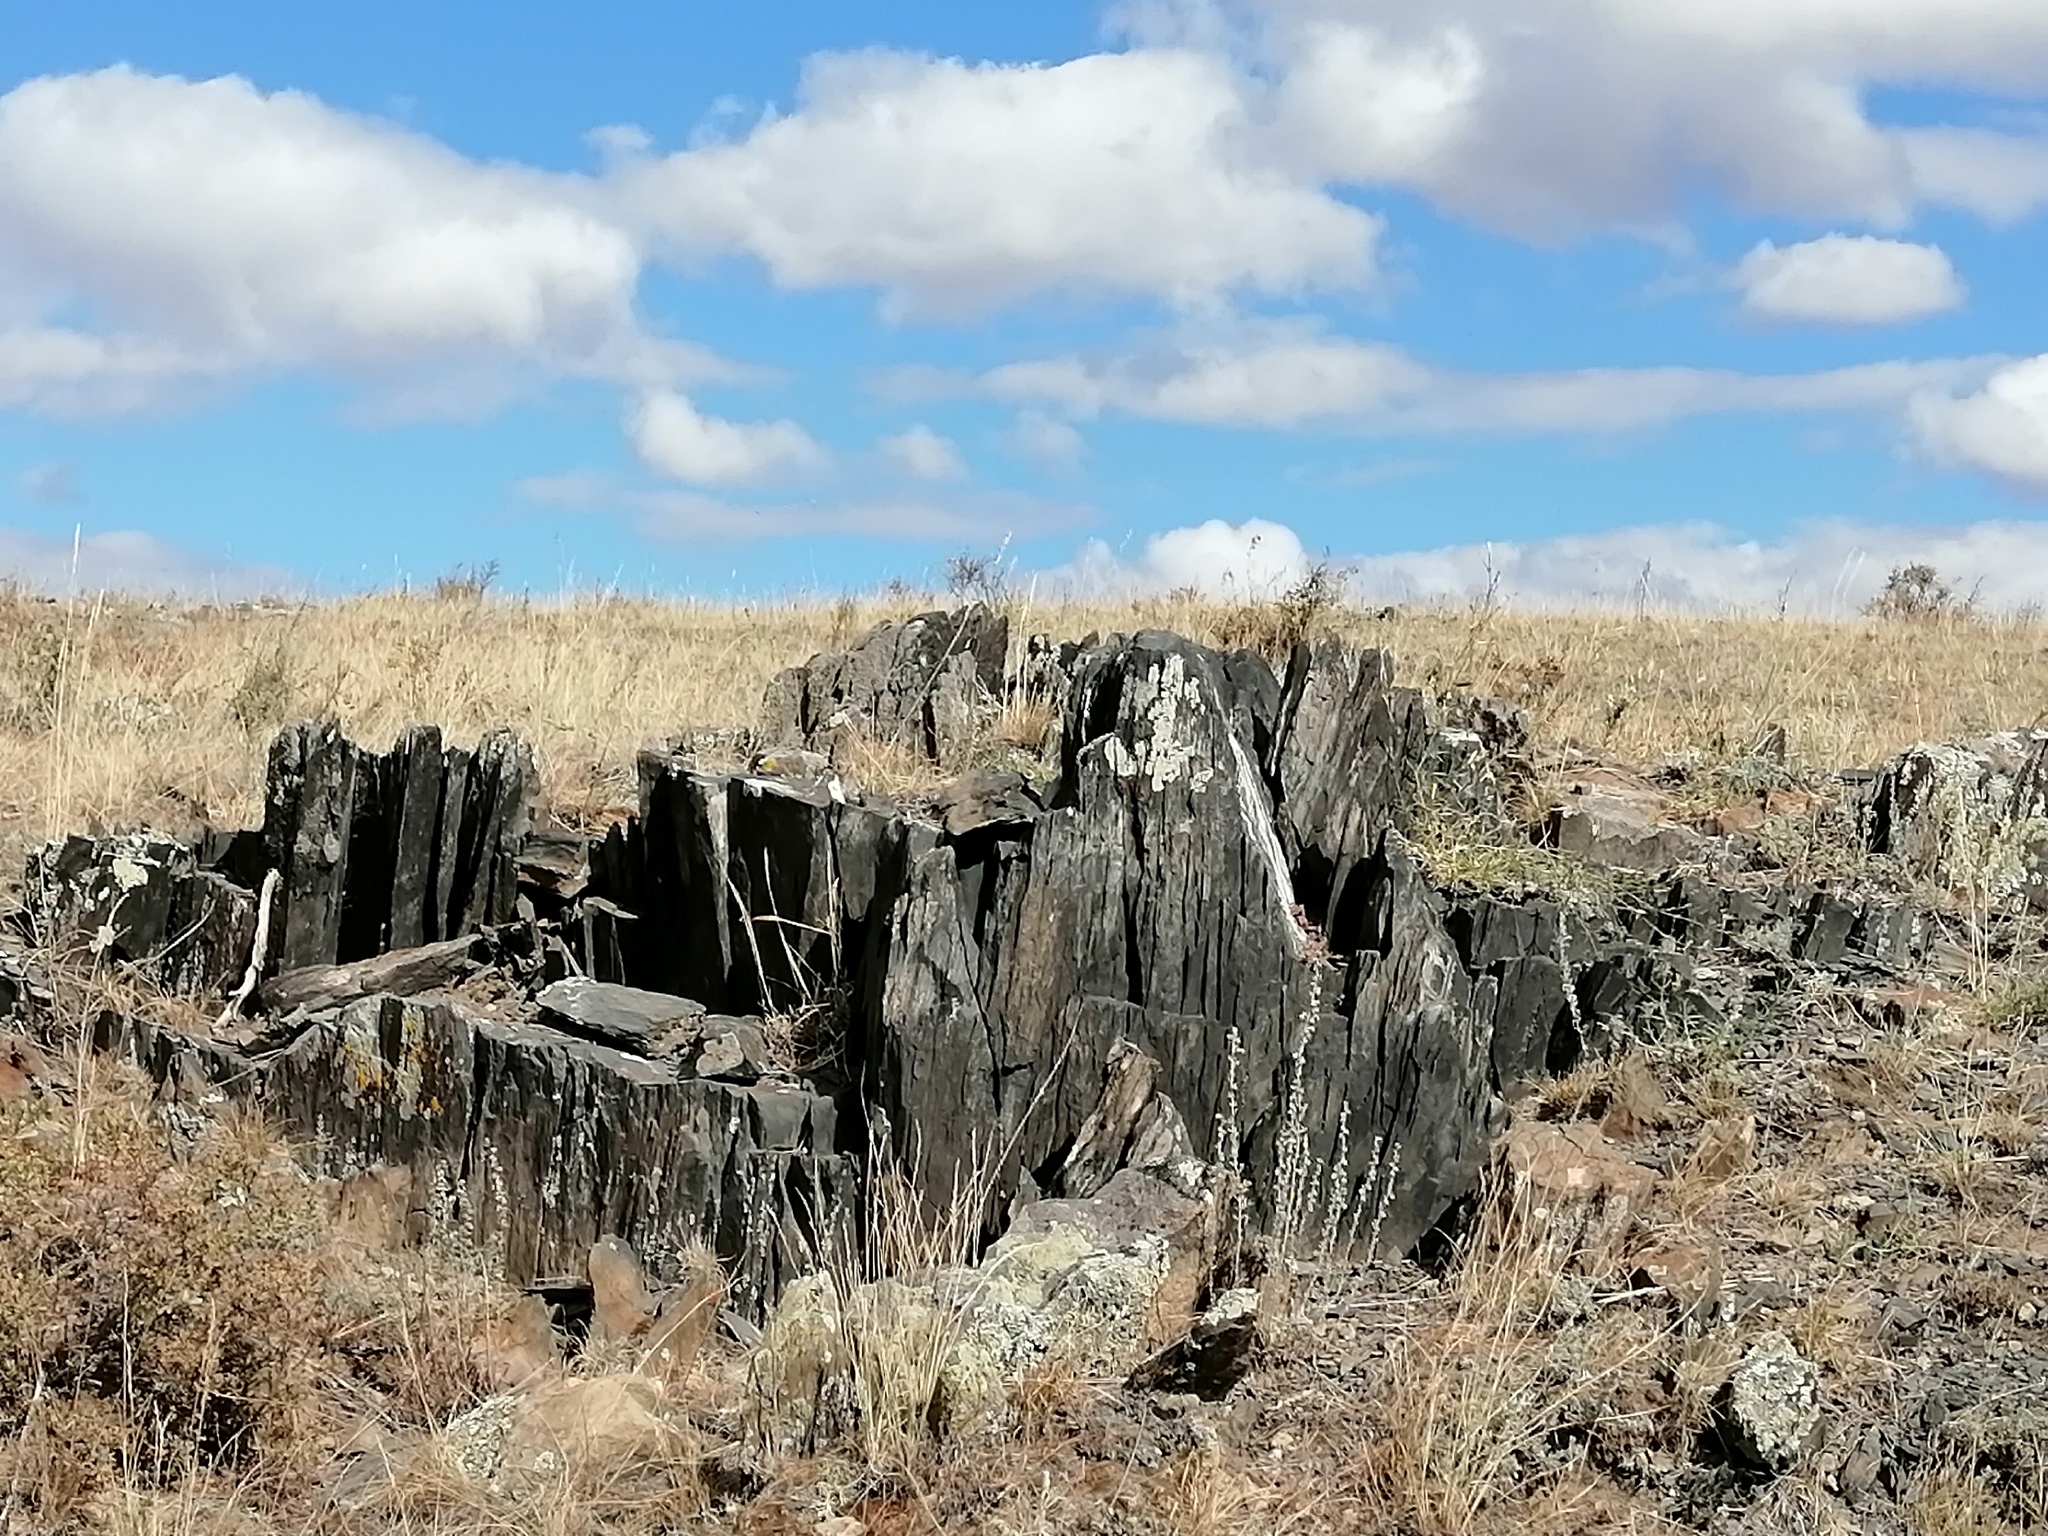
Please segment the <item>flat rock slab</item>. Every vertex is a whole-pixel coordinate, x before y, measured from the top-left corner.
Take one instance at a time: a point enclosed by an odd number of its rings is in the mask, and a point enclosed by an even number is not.
[[[541,1022],[561,1031],[648,1057],[671,1054],[697,1043],[706,1006],[689,998],[576,976],[551,984],[537,998]]]
[[[1619,796],[1594,791],[1552,810],[1547,827],[1548,840],[1559,849],[1610,867],[1646,873],[1661,873],[1703,856],[1707,844],[1692,830],[1652,819],[1635,803]]]

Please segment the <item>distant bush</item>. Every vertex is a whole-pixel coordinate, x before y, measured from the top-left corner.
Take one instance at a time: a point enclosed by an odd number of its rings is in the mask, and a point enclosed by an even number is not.
[[[491,560],[475,564],[461,566],[436,580],[433,591],[435,599],[445,602],[480,602],[501,573],[499,562]]]
[[[1887,620],[1917,621],[1943,617],[1964,617],[1974,612],[1975,597],[1959,598],[1954,589],[1931,564],[1915,563],[1894,567],[1879,592],[1865,604],[1863,611],[1867,616]]]

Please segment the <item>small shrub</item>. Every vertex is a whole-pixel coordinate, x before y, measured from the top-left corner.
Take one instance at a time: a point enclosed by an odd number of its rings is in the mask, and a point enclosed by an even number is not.
[[[1879,592],[1864,606],[1864,614],[1874,618],[1897,621],[1920,621],[1943,617],[1965,617],[1974,611],[1975,597],[1959,599],[1954,589],[1929,563],[1914,563],[1893,568]]]
[[[1005,561],[1005,549],[989,553],[962,552],[948,558],[946,565],[947,591],[957,600],[970,603],[979,602],[997,607],[1008,597],[1009,573]]]
[[[1256,649],[1278,662],[1284,662],[1296,647],[1317,637],[1342,605],[1347,585],[1344,571],[1326,559],[1313,565],[1296,581],[1269,601],[1247,604],[1226,615],[1217,626],[1219,643],[1227,647],[1243,646]]]

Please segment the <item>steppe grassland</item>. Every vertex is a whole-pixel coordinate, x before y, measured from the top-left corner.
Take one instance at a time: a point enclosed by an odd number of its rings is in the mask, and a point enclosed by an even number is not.
[[[457,586],[452,596],[382,594],[302,604],[162,605],[127,599],[0,596],[0,836],[14,844],[68,830],[149,822],[175,830],[199,819],[244,825],[259,815],[264,750],[276,726],[295,717],[335,717],[357,739],[381,744],[411,721],[437,721],[459,742],[502,725],[537,745],[556,812],[575,819],[632,802],[633,754],[643,743],[691,729],[754,724],[765,687],[778,670],[854,639],[873,622],[948,603],[925,594],[725,604],[599,597],[546,601],[491,596]],[[1479,691],[1523,707],[1541,748],[1574,748],[1633,764],[1722,761],[1746,752],[1771,724],[1785,727],[1794,758],[1817,768],[1873,764],[1916,740],[1959,738],[2048,719],[2048,626],[2033,617],[1944,616],[1919,622],[1425,607],[1379,610],[1219,604],[1180,595],[1119,602],[1009,602],[1015,636],[1167,627],[1212,644],[1255,644],[1278,656],[1303,629],[1329,630],[1394,652],[1402,680],[1440,691]]]

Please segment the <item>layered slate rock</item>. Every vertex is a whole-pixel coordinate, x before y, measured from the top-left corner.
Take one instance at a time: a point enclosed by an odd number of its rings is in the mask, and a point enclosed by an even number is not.
[[[935,843],[938,833],[885,811],[850,803],[826,782],[703,773],[690,758],[648,753],[640,759],[640,813],[594,849],[588,893],[579,905],[577,939],[587,947],[579,960],[588,975],[695,998],[714,1011],[733,1014],[789,1012],[817,1004],[851,976],[879,914],[893,897],[907,847]]]
[[[410,1233],[473,1244],[513,1283],[530,1284],[576,1273],[600,1236],[626,1240],[665,1278],[683,1273],[691,1244],[712,1246],[733,1276],[734,1304],[756,1313],[833,1243],[845,1243],[853,1202],[850,1170],[832,1151],[836,1134],[833,1102],[788,1082],[737,1083],[700,1078],[684,1059],[645,1056],[552,1029],[537,1019],[488,1019],[447,998],[365,998],[311,1019],[284,1047],[264,1056],[110,1012],[99,1021],[99,1045],[136,1060],[171,1092],[201,1090],[252,1100],[304,1142],[320,1173],[345,1180],[380,1166],[405,1170]]]
[[[1352,888],[1352,877],[1373,854],[1396,812],[1411,796],[1430,750],[1431,733],[1420,691],[1394,686],[1391,656],[1331,641],[1295,647],[1275,709],[1266,759],[1277,807],[1277,824],[1297,880],[1298,894],[1313,919],[1341,944],[1358,918],[1360,891]]]
[[[1215,652],[1153,632],[1080,657],[1064,732],[1068,755],[1055,808],[1028,825],[991,827],[913,855],[867,974],[865,1051],[874,1107],[906,1156],[921,1156],[933,1190],[946,1188],[958,1170],[1007,1153],[1041,1184],[1054,1177],[1097,1099],[1114,1044],[1125,1040],[1159,1064],[1158,1082],[1200,1143],[1243,1170],[1270,1218],[1363,1227],[1389,1249],[1405,1249],[1470,1185],[1501,1110],[1489,1029],[1434,895],[1391,829],[1369,834],[1316,814],[1310,751],[1356,752],[1392,711],[1374,712],[1368,683],[1350,735],[1311,707],[1325,744],[1289,760],[1282,730],[1275,758],[1303,789],[1291,838],[1352,860],[1345,886],[1356,948],[1335,958],[1296,916],[1295,881],[1267,782],[1247,738],[1261,721]]]
[[[101,962],[139,966],[169,991],[194,998],[216,997],[246,967],[256,927],[255,895],[218,871],[201,865],[202,849],[147,831],[99,839],[71,837],[31,854],[23,886],[27,921],[38,939],[59,952],[79,952]]]
[[[973,733],[980,704],[1003,693],[1009,621],[980,603],[954,613],[932,612],[876,626],[846,653],[819,656],[778,676],[766,702],[769,733],[774,740],[812,747],[829,745],[836,733],[852,729],[944,762]]]
[[[285,729],[271,746],[262,837],[265,863],[283,875],[282,899],[273,936],[272,960],[280,970],[339,963],[470,934],[512,916],[522,849],[530,830],[537,777],[530,747],[509,732],[493,733],[473,751],[443,747],[438,728],[415,727],[387,754],[372,753],[347,740],[333,724],[305,722]]]

